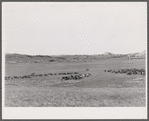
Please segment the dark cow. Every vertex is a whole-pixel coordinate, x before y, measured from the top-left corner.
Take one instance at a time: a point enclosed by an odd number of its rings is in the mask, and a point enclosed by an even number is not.
[[[127,75],[131,75],[132,74],[130,70],[128,73],[127,71]]]
[[[17,79],[17,76],[13,76],[14,79]]]
[[[69,80],[71,78],[67,76],[64,77],[63,78],[62,76],[61,81],[64,80]]]
[[[78,72],[74,72],[74,74],[80,74]]]
[[[86,71],[89,71],[89,69],[86,69]]]
[[[35,76],[35,73],[32,73],[31,76]]]
[[[44,74],[44,76],[48,76],[48,74]]]
[[[115,70],[116,75],[119,71],[117,70]]]
[[[107,71],[110,72],[113,70],[111,69],[109,70]]]
[[[37,75],[40,76],[44,76],[41,74]]]

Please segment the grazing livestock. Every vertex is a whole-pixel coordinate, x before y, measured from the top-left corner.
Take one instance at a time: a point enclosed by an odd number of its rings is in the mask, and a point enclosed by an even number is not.
[[[92,74],[88,73],[84,75],[86,76],[84,77],[88,77]]]
[[[116,70],[115,69],[115,73],[118,73],[120,71]]]
[[[110,72],[113,70],[111,69],[109,70],[107,71]]]
[[[48,76],[48,74],[44,74],[44,76]]]
[[[80,74],[78,72],[74,72],[74,74]]]
[[[32,78],[32,76],[30,75],[28,75],[27,78]]]
[[[35,76],[35,73],[32,73],[31,76]]]
[[[86,69],[86,71],[89,71],[89,69]]]
[[[115,74],[120,73],[121,74],[126,73],[128,75],[133,75],[131,74],[136,75],[145,75],[145,70],[143,69],[138,69],[135,68],[131,69],[123,69],[115,70],[109,69],[111,70],[106,70],[106,72],[117,73]]]
[[[129,70],[129,72],[127,72],[127,75],[131,75],[132,74]]]
[[[5,80],[13,79],[17,79],[22,78],[20,79],[31,78],[38,77],[39,75],[39,77],[51,75],[70,75],[68,76],[62,77],[61,81],[62,80],[64,79],[65,80],[74,80],[72,79],[76,80],[81,79],[87,77],[88,77],[92,74],[89,73],[85,74],[80,74],[77,72],[68,72],[66,73],[55,73],[51,74],[53,73],[43,74],[37,74],[33,73],[30,75],[19,76],[15,76],[11,77],[12,76],[5,77]]]
[[[63,80],[77,80],[87,77],[88,77],[92,74],[86,73],[88,74],[74,74],[76,75],[71,74],[70,76],[65,76],[60,79]]]
[[[136,75],[137,73],[137,71],[133,71],[133,74]]]
[[[18,78],[16,77],[18,76],[13,76],[14,79]]]

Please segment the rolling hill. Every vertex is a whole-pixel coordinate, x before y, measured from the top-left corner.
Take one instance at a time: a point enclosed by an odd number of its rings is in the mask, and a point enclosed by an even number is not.
[[[33,55],[17,54],[16,53],[14,54],[6,53],[5,56],[5,62],[8,63],[13,63],[11,64],[20,63],[33,63],[50,62],[81,62],[92,61],[105,58],[125,58],[132,57],[141,58],[145,58],[145,53],[147,52],[143,51],[139,53],[117,54],[112,53],[108,52],[103,53],[105,54],[91,55],[57,55],[53,56],[45,55]]]

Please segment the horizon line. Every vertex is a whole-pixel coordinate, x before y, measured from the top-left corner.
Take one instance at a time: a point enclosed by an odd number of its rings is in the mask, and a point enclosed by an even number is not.
[[[144,50],[140,52],[137,52],[127,53],[123,54],[119,53],[120,54],[109,52],[105,52],[101,54],[59,54],[55,55],[57,54],[46,55],[36,54],[37,55],[33,54],[27,54],[23,53],[25,54],[21,53],[23,54],[19,53],[5,53],[5,55],[8,54],[12,54],[25,55],[38,56],[61,56],[74,55],[102,55],[106,53],[117,54],[117,55],[122,54],[120,55],[131,54],[140,53],[147,50]]]

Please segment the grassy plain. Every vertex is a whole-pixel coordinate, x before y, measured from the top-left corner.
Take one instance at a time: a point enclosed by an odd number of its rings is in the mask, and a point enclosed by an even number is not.
[[[109,69],[121,69],[132,68],[145,69],[145,60],[137,59],[139,60],[129,60],[126,58],[104,58],[106,59],[101,59],[90,62],[53,62],[45,63],[19,64],[10,64],[6,63],[5,68],[5,76],[20,76],[27,75],[32,73],[41,74],[48,73],[71,72],[87,73],[91,73],[91,76],[80,80],[70,80],[64,81],[66,80],[60,81],[61,75],[48,76],[44,77],[38,77],[26,79],[5,80],[5,106],[8,107],[49,107],[47,106],[54,107],[128,107],[126,106],[132,107],[136,106],[141,107],[146,105],[146,99],[145,95],[146,91],[145,87],[146,83],[145,76],[140,75],[136,75],[116,74],[104,72],[104,70]],[[139,78],[144,80],[134,80]],[[85,71],[88,67],[89,71]]]

